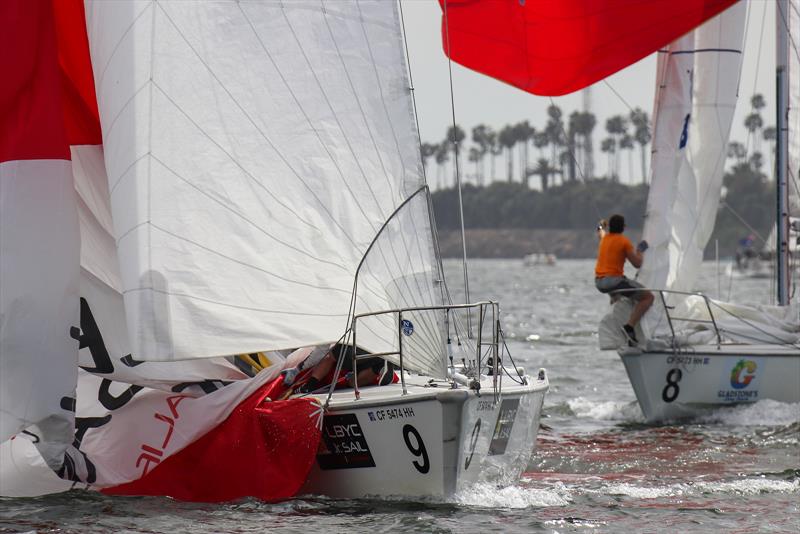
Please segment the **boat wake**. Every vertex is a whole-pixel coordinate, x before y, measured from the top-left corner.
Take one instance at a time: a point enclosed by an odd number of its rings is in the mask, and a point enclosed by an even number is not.
[[[785,426],[800,422],[800,403],[785,403],[769,399],[765,399],[755,403],[719,408],[698,417],[696,423],[711,423],[740,426]]]
[[[567,400],[566,403],[573,414],[578,417],[583,417],[597,420],[631,422],[636,423],[645,421],[643,415],[638,405],[635,401],[628,402],[616,401],[599,401],[587,399],[583,397],[575,397],[577,398]]]
[[[800,480],[781,480],[762,478],[758,477],[729,481],[708,481],[681,483],[664,486],[641,486],[629,483],[621,483],[611,484],[598,489],[589,490],[589,492],[607,495],[617,495],[631,497],[639,499],[654,499],[666,497],[687,496],[702,496],[723,494],[744,496],[764,494],[793,494],[800,493]]]
[[[542,507],[565,506],[571,503],[570,492],[562,483],[558,482],[545,488],[526,487],[518,485],[502,487],[487,483],[476,484],[453,496],[456,504],[476,507],[501,508],[517,509],[533,507],[535,508]]]

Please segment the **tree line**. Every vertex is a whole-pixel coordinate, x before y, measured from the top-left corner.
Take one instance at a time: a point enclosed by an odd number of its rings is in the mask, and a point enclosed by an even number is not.
[[[465,183],[462,189],[465,225],[470,228],[577,229],[592,231],[597,221],[615,212],[624,213],[631,227],[642,227],[649,188],[646,182],[646,144],[650,141],[649,130],[634,137],[637,127],[631,116],[610,118],[607,125],[608,140],[613,140],[616,157],[628,144],[625,135],[632,136],[642,151],[642,180],[638,185],[621,184],[610,163],[611,174],[602,178],[578,177],[563,154],[587,149],[586,137],[593,129],[592,119],[578,112],[572,113],[563,138],[557,136],[560,111],[553,109],[548,115],[548,125],[540,131],[530,127],[526,121],[503,129],[502,139],[483,124],[473,129],[473,145],[469,152],[476,180]],[[713,255],[715,239],[719,241],[720,254],[732,255],[740,238],[752,234],[765,239],[775,222],[774,205],[775,185],[771,177],[774,166],[775,127],[766,126],[761,112],[766,105],[763,95],[756,94],[750,99],[751,109],[744,121],[747,133],[746,141],[730,141],[727,153],[728,169],[723,178],[723,191],[714,231],[706,253]],[[494,169],[493,159],[503,150],[511,154],[514,150],[523,163],[527,161],[530,144],[543,155],[534,167],[519,165],[526,172],[515,181],[511,166],[506,167],[506,181],[487,181],[481,169]],[[433,192],[433,201],[437,225],[442,231],[459,229],[457,189],[449,187]],[[457,127],[448,131],[456,144],[464,143],[466,135]],[[540,191],[530,187],[530,176],[538,176],[542,179]],[[449,157],[456,153],[445,140],[436,150],[446,150]],[[645,113],[635,110],[638,120],[648,121]],[[539,168],[558,169],[539,173]],[[573,157],[573,163],[582,161],[580,157]],[[626,131],[619,122],[628,126]]]
[[[555,184],[594,178],[595,147],[592,138],[597,122],[596,116],[590,112],[574,111],[565,119],[560,106],[549,105],[545,124],[537,128],[527,120],[505,126],[497,132],[483,123],[472,128],[469,146],[465,130],[457,125],[448,128],[442,141],[432,143],[426,142],[421,145],[422,158],[430,184],[435,190],[455,186],[455,168],[457,163],[463,181],[481,187],[503,178],[510,183],[516,181],[531,189],[533,178],[538,178],[539,189],[546,190]],[[638,108],[625,115],[616,115],[609,118],[605,125],[606,137],[600,142],[600,151],[608,156],[608,177],[611,182],[619,182],[622,154],[627,151],[629,176],[634,177],[632,154],[638,145],[641,165],[639,173],[641,183],[646,183],[648,146],[651,138],[648,113]],[[505,170],[498,169],[497,159],[504,155]],[[432,164],[436,166],[435,177],[429,171]],[[463,163],[465,155],[469,166],[466,170]],[[451,173],[446,172],[450,162]],[[517,173],[513,171],[517,160]]]

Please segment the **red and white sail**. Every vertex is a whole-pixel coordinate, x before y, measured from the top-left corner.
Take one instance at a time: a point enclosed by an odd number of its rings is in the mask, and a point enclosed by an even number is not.
[[[69,144],[74,132],[66,128],[63,118],[70,103],[64,98],[55,17],[50,2],[1,2],[0,7],[0,45],[5,52],[0,55],[0,70],[3,74],[0,86],[0,443],[28,428],[39,434],[40,448],[48,450],[49,459],[58,458],[72,438],[78,343],[74,334],[79,324],[79,260],[80,246],[76,197],[71,172]]]

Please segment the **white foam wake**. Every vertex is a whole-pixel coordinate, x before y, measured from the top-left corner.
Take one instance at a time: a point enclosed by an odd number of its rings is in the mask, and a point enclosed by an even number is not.
[[[518,486],[498,487],[491,484],[481,483],[473,485],[459,493],[455,497],[455,501],[459,504],[482,507],[499,508],[518,508],[564,506],[571,502],[569,492],[560,481],[546,489],[536,488],[529,488]]]
[[[675,484],[661,487],[638,486],[628,483],[611,484],[599,490],[591,490],[592,493],[598,493],[627,496],[639,499],[655,499],[665,497],[716,494],[751,495],[774,493],[800,493],[800,480],[788,481],[763,478],[750,478],[741,480],[688,483]]]
[[[644,421],[643,415],[637,403],[633,402],[609,401],[599,401],[591,400],[581,397],[577,397],[567,401],[569,408],[576,416],[590,418],[598,420],[640,422]]]
[[[745,404],[717,409],[698,418],[698,422],[711,423],[721,423],[726,425],[745,426],[783,426],[800,422],[800,403],[785,403],[769,399],[765,399],[752,404]]]

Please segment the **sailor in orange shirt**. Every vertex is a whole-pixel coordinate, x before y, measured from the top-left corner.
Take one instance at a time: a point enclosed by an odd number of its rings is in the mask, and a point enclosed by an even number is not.
[[[598,290],[603,293],[613,293],[623,290],[643,288],[641,284],[624,276],[624,266],[626,258],[636,269],[641,266],[643,259],[643,252],[648,248],[647,241],[641,241],[635,250],[630,240],[622,234],[625,227],[624,216],[616,214],[609,219],[608,226],[608,232],[601,238],[598,250],[598,255],[595,270],[595,283]],[[635,305],[627,323],[622,328],[630,346],[638,344],[634,328],[644,314],[652,304],[654,300],[653,294],[648,291],[624,291],[622,295],[630,297],[635,301]]]

